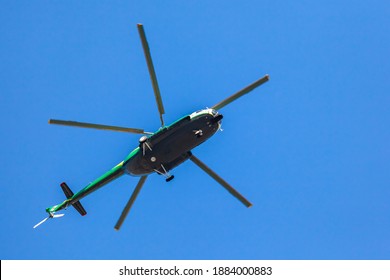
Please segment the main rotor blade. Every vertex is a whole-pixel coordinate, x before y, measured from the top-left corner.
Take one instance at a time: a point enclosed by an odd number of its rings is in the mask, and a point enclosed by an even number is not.
[[[196,157],[193,154],[189,159],[201,168],[204,171],[220,184],[228,191],[239,200],[248,208],[252,206],[252,204],[229,184],[206,165]]]
[[[129,128],[116,126],[112,126],[97,124],[87,123],[83,122],[69,121],[50,119],[49,120],[49,124],[55,124],[59,125],[72,126],[84,128],[90,128],[104,130],[108,130],[120,132],[134,133],[137,134],[152,134],[141,129]]]
[[[142,24],[137,24],[138,29],[144,52],[152,84],[156,101],[158,108],[159,113],[162,126],[164,126],[164,121],[162,115],[165,114],[165,113],[160,92],[157,80],[155,71],[152,60],[148,43],[146,37],[144,29]]]
[[[217,110],[218,110],[232,102],[256,88],[269,80],[269,75],[265,75],[265,76],[246,87],[229,97],[215,105],[210,108]]]
[[[119,230],[124,221],[128,214],[131,208],[141,189],[143,185],[147,178],[147,176],[142,176],[139,181],[129,200],[126,205],[123,211],[114,228],[117,230]]]

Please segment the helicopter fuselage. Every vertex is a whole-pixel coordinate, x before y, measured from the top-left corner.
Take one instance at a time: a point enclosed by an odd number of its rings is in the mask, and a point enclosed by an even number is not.
[[[168,126],[164,126],[154,133],[148,136],[141,137],[139,146],[132,151],[122,162],[75,194],[69,197],[62,203],[46,209],[49,214],[58,211],[76,203],[81,199],[113,180],[121,176],[126,173],[133,176],[144,176],[152,173],[156,173],[167,177],[167,182],[173,178],[168,172],[191,157],[191,150],[207,140],[219,130],[221,125],[221,120],[223,116],[213,109],[204,109],[185,116]]]
[[[156,172],[163,175],[188,159],[191,155],[191,150],[197,146],[204,142],[217,132],[220,128],[222,116],[212,109],[206,109],[197,111],[178,120],[172,124],[164,127],[160,129],[155,133],[149,136],[144,136],[140,138],[140,143],[138,147],[132,151],[124,161],[123,165],[127,174],[135,176],[141,176]]]

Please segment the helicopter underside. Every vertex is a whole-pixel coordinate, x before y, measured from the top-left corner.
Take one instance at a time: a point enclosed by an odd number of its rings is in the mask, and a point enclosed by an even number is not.
[[[175,123],[162,129],[148,138],[147,137],[141,138],[138,152],[125,163],[125,170],[131,175],[139,176],[149,174],[155,172],[164,175],[168,177],[168,172],[191,157],[191,150],[208,139],[219,130],[222,115],[214,114],[203,114],[195,117],[187,116]]]

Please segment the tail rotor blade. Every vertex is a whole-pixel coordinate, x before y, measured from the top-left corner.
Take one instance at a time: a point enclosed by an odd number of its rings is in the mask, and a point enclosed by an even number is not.
[[[129,200],[126,205],[123,211],[114,228],[117,230],[119,230],[127,216],[131,208],[141,189],[147,178],[147,176],[142,176],[139,181]]]
[[[64,216],[66,214],[55,214],[51,217],[54,218],[59,218]]]
[[[220,184],[248,208],[252,206],[252,204],[244,197],[229,184],[212,170],[206,165],[196,157],[193,154],[189,159],[201,168],[204,171]]]
[[[162,115],[165,114],[165,113],[160,92],[157,80],[155,71],[152,60],[148,43],[146,37],[144,29],[142,24],[137,24],[139,34],[143,48],[146,61],[154,92],[156,101],[158,108],[159,113],[162,126],[164,126],[164,121]]]
[[[48,217],[44,219],[37,224],[33,227],[35,229],[36,228],[50,218]]]
[[[215,105],[210,108],[214,109],[218,111],[218,110],[232,102],[244,95],[248,93],[269,80],[269,75],[265,75],[265,76],[246,87],[229,97]]]
[[[49,219],[54,218],[59,218],[64,216],[64,214],[54,214],[54,212],[50,212],[48,217],[47,217],[33,227],[34,229],[36,228],[43,223]]]
[[[108,130],[120,132],[134,133],[137,134],[151,134],[153,133],[147,132],[146,133],[143,129],[129,128],[125,127],[113,126],[97,124],[81,122],[71,121],[58,120],[54,119],[49,119],[49,124],[54,124],[58,125],[71,126],[83,128],[90,128],[104,130]]]

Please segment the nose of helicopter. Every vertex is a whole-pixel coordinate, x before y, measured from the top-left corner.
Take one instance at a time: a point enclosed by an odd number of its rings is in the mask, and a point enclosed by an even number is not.
[[[223,117],[223,115],[221,114],[216,114],[218,115],[214,115],[212,120],[210,121],[213,123],[217,123],[221,121]]]

